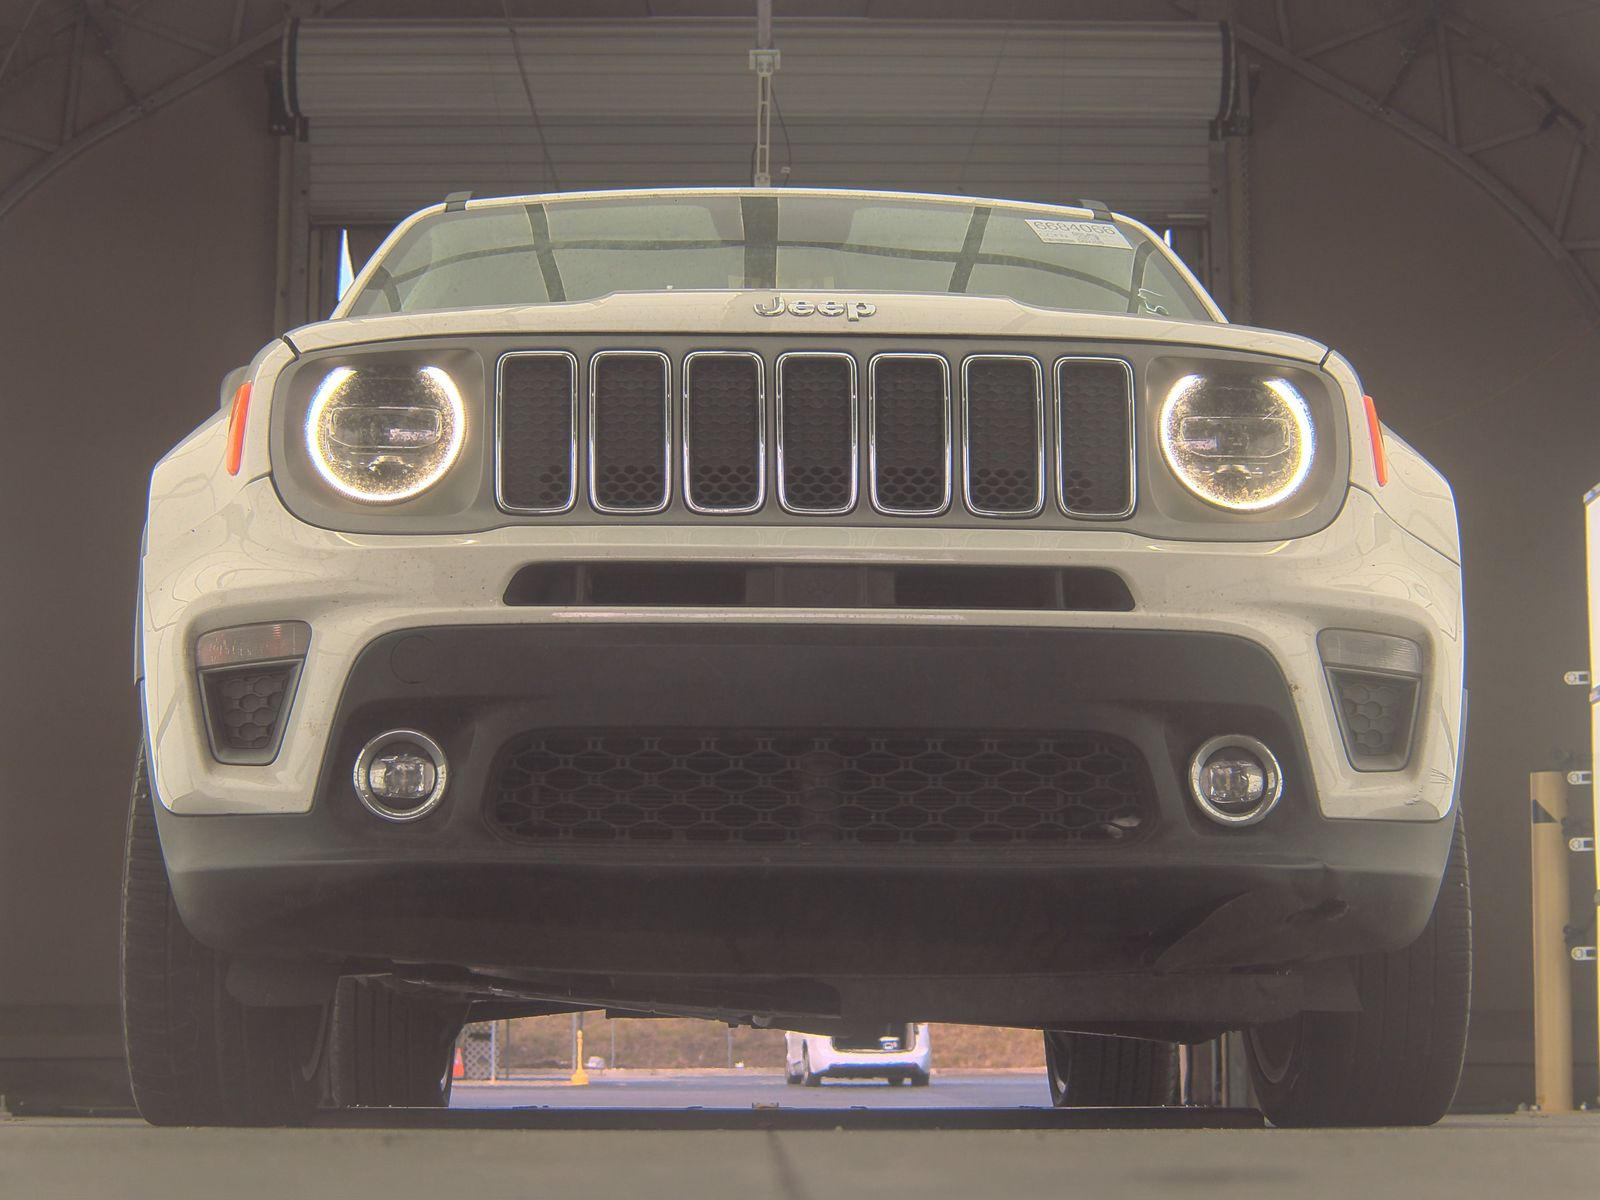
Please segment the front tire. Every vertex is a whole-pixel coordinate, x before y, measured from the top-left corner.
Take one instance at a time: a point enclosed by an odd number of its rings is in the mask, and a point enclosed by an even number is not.
[[[329,1047],[329,1071],[333,1103],[339,1108],[448,1107],[452,1088],[453,1049],[466,1017],[466,1006],[399,991],[375,979],[347,978],[340,981],[335,997]]]
[[[1054,1107],[1099,1107],[1160,1106],[1175,1103],[1177,1090],[1177,1046],[1171,1043],[1119,1037],[1051,1031],[1044,1031],[1046,1067],[1052,1103]]]
[[[1351,963],[1362,1009],[1351,1013],[1314,1012],[1246,1031],[1245,1042],[1252,1078],[1262,1111],[1275,1125],[1295,1127],[1432,1125],[1446,1113],[1454,1097],[1463,1064],[1470,1005],[1472,950],[1469,870],[1464,825],[1458,816],[1441,890],[1426,928],[1416,941],[1401,950],[1360,956]]]
[[[159,842],[145,753],[142,745],[136,761],[126,837],[121,920],[121,1006],[130,1080],[137,1107],[146,1120],[155,1125],[283,1125],[303,1122],[317,1106],[316,1069],[323,1015],[320,1008],[255,1008],[239,1003],[226,990],[227,957],[199,943],[184,926],[175,904]]]

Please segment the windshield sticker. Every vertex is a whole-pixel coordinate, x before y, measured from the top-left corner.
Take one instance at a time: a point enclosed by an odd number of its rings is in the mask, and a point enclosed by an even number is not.
[[[1113,224],[1102,222],[1047,219],[1026,219],[1027,225],[1032,228],[1041,241],[1048,244],[1099,246],[1122,249],[1131,249],[1131,245],[1120,229]]]

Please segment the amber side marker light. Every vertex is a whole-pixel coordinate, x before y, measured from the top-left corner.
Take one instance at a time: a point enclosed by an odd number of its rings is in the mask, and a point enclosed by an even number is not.
[[[251,391],[251,383],[247,381],[240,385],[232,402],[229,419],[225,458],[225,466],[229,475],[237,475],[241,465],[243,445],[247,413]]]
[[[1376,477],[1379,486],[1385,486],[1388,481],[1388,469],[1382,429],[1372,397],[1368,395],[1363,395]]]

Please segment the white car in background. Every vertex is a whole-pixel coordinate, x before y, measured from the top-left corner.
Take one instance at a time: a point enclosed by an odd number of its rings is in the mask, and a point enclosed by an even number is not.
[[[893,1024],[881,1030],[864,1034],[831,1036],[790,1031],[785,1032],[785,1077],[789,1085],[819,1086],[824,1078],[841,1079],[883,1078],[892,1084],[902,1082],[918,1087],[928,1086],[931,1076],[931,1040],[927,1023]]]

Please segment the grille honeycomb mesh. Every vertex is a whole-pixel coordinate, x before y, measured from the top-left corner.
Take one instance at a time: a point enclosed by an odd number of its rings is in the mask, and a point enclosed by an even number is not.
[[[1040,400],[1037,373],[1032,361],[991,357],[972,359],[966,369],[966,427],[969,500],[975,509],[992,513],[1025,514],[1035,512],[1040,506]]]
[[[1059,466],[1063,506],[1070,512],[1088,515],[1111,516],[1124,514],[1131,508],[1130,429],[1131,396],[1128,370],[1122,362],[1068,359],[1058,364],[1061,458]]]
[[[781,364],[783,471],[783,497],[788,507],[805,511],[844,511],[853,505],[854,427],[851,362],[845,358],[831,355],[787,356]]]
[[[293,667],[288,664],[261,668],[254,667],[213,673],[206,678],[208,698],[212,708],[212,727],[220,747],[235,751],[264,751],[273,744]]]
[[[507,747],[491,801],[494,822],[512,836],[548,843],[694,843],[856,845],[958,845],[1125,842],[1137,839],[1154,821],[1154,801],[1146,766],[1132,744],[1103,734],[983,734],[579,731],[529,734]]]
[[[761,413],[762,407],[761,362],[748,356],[714,356],[693,357],[687,365],[686,434],[688,441],[688,493],[691,504],[697,508],[749,510],[757,506],[761,497]]]
[[[876,502],[881,509],[911,513],[932,513],[944,507],[948,489],[948,456],[946,444],[946,385],[943,364],[937,359],[918,357],[887,357],[876,362],[873,371],[873,426],[876,461]]]
[[[667,481],[665,472],[667,363],[656,355],[621,353],[598,358],[593,366],[594,410],[594,494],[600,505],[609,509],[654,510],[666,502]]]
[[[507,508],[560,512],[571,504],[573,485],[572,469],[574,369],[572,360],[561,354],[508,356],[502,364],[500,404],[500,460],[501,499]]]
[[[1332,673],[1349,749],[1354,759],[1384,759],[1403,758],[1408,754],[1416,697],[1416,681],[1388,676],[1336,670]]]

